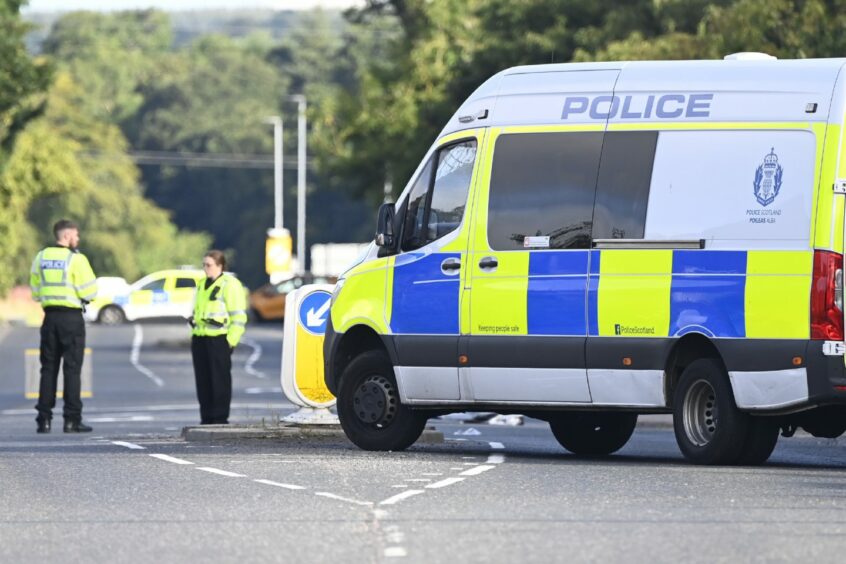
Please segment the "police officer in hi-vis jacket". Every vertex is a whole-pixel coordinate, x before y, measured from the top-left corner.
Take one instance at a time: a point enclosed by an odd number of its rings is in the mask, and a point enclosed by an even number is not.
[[[203,260],[203,268],[207,278],[198,286],[193,317],[189,320],[193,328],[191,347],[198,400],[200,404],[201,424],[228,424],[232,387],[231,370],[231,355],[244,333],[247,319],[245,291],[240,281],[231,274],[225,273],[226,259],[222,251],[212,250],[207,252]]]
[[[41,373],[38,402],[37,433],[49,433],[51,429],[52,411],[55,406],[59,365],[63,360],[64,384],[63,400],[64,432],[91,432],[92,428],[82,423],[81,383],[80,378],[85,346],[85,326],[82,313],[84,305],[96,297],[98,283],[87,258],[77,250],[80,239],[78,225],[68,220],[60,220],[52,227],[56,243],[41,250],[32,263],[30,281],[33,298],[41,304],[45,314],[40,333],[40,351]]]

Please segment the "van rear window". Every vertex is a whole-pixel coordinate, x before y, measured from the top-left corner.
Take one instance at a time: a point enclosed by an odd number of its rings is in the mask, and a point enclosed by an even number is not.
[[[491,248],[497,250],[538,249],[543,248],[562,249],[585,248],[590,247],[592,215],[602,142],[603,132],[555,132],[550,133],[506,134],[500,136],[496,143],[491,174],[488,222],[488,237]]]

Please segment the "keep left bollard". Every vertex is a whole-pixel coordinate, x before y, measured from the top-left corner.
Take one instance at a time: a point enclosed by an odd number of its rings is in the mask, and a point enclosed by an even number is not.
[[[305,424],[340,424],[337,416],[328,410],[336,404],[336,399],[327,388],[324,381],[323,345],[333,285],[306,285],[286,295],[281,378],[282,390],[289,401],[301,407],[299,411],[285,417],[281,421]]]

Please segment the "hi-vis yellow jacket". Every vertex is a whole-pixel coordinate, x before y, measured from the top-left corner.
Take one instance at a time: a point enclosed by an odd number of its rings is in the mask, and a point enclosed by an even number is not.
[[[32,263],[30,281],[33,298],[44,307],[63,307],[77,309],[82,309],[83,301],[90,302],[96,297],[97,291],[96,277],[85,255],[62,246],[50,246],[39,252]]]
[[[215,336],[226,335],[230,347],[236,347],[244,332],[247,319],[246,310],[246,301],[244,289],[239,280],[230,274],[224,274],[219,277],[206,289],[206,280],[200,280],[194,308],[194,328],[192,332],[193,336]]]

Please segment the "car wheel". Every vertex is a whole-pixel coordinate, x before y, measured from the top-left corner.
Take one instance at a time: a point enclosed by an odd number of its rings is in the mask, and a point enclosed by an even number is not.
[[[344,371],[340,383],[337,405],[338,417],[347,437],[356,445],[365,450],[381,451],[404,450],[418,439],[424,429],[427,417],[401,404],[392,365],[387,355],[381,351],[368,351],[355,358]]]
[[[686,459],[698,464],[717,465],[735,464],[739,462],[749,430],[749,416],[739,411],[735,403],[728,377],[723,367],[714,359],[701,359],[691,363],[684,371],[674,392],[674,431],[678,445]]]
[[[119,325],[125,322],[126,318],[125,314],[121,308],[113,305],[110,305],[103,308],[98,315],[98,322],[104,325]]]
[[[573,412],[557,414],[548,421],[552,432],[559,444],[572,453],[582,455],[608,455],[620,449],[627,443],[634,431],[637,421],[637,414],[622,412]]]

